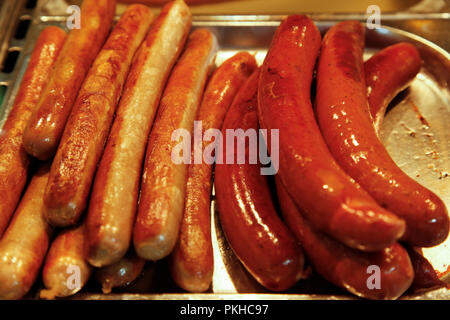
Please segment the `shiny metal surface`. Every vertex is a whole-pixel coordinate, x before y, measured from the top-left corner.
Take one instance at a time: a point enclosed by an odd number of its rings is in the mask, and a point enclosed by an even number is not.
[[[343,13],[366,12],[368,6],[376,4],[380,9],[382,13],[405,12],[442,12],[448,8],[449,4],[448,0],[379,0],[375,2],[370,0],[360,0],[356,1],[352,0],[327,1],[305,0],[300,1],[296,0],[233,0],[223,1],[193,5],[191,9],[194,15],[211,14],[215,15],[220,14],[232,15],[243,14],[256,14],[260,15],[267,14],[286,14],[294,12],[339,13]],[[65,3],[75,4],[79,4],[81,0],[42,0],[45,6],[45,10],[51,11],[61,15],[65,13],[64,8]],[[140,2],[145,3],[145,0],[118,0],[118,5],[117,9],[120,14],[124,9],[127,3]]]
[[[334,295],[314,294],[195,294],[181,293],[179,294],[156,294],[152,295],[132,294],[79,294],[72,299],[76,300],[356,300],[357,298],[353,296]],[[443,288],[424,293],[407,296],[400,298],[400,300],[445,300],[449,299],[448,289]]]
[[[366,1],[342,0],[338,1],[294,0],[234,0],[222,2],[191,6],[191,10],[196,17],[203,20],[208,19],[216,22],[221,17],[226,21],[239,19],[240,16],[256,16],[256,20],[278,20],[287,14],[298,13],[308,14],[315,20],[325,21],[330,20],[351,20],[367,21],[367,9],[369,5],[375,4],[380,8],[381,18],[381,24],[398,28],[412,32],[434,42],[450,51],[450,0],[392,0]],[[38,11],[40,16],[65,16],[67,5],[73,4],[80,5],[82,0],[38,0]],[[128,0],[123,3],[119,0],[116,12],[120,15],[126,8]],[[157,7],[151,7],[156,13],[161,10]]]
[[[400,41],[411,42],[419,48],[424,62],[424,66],[410,88],[396,99],[387,115],[383,125],[381,137],[392,157],[406,173],[438,194],[450,209],[450,133],[450,55],[444,50],[424,39],[409,33],[387,27],[383,27],[376,30],[367,30],[367,43],[366,58],[381,48]],[[356,299],[353,296],[329,284],[316,275],[300,282],[286,293],[272,294],[259,285],[247,272],[235,257],[221,230],[213,199],[211,208],[213,216],[211,228],[214,241],[215,272],[211,289],[207,294],[189,294],[181,292],[171,281],[167,269],[167,261],[158,262],[155,284],[146,286],[150,289],[134,293],[126,292],[104,295],[100,294],[99,285],[91,284],[73,299],[144,299],[148,300],[169,299]],[[194,18],[194,27],[209,27],[217,36],[221,47],[215,63],[219,64],[238,51],[245,50],[254,53],[258,61],[262,62],[276,27],[282,17],[258,16],[206,16]],[[65,18],[60,16],[35,16],[33,28],[29,34],[16,69],[11,78],[12,87],[8,91],[6,104],[0,110],[0,126],[13,102],[19,83],[27,64],[29,56],[39,33],[48,25],[58,25],[64,27]],[[450,262],[449,238],[445,244],[423,251],[446,282],[450,283],[450,275],[446,272],[449,268]],[[406,294],[403,299],[450,299],[450,290],[440,289],[426,292]],[[337,21],[342,20],[340,16],[327,16],[325,21],[316,18],[318,26],[323,32]],[[424,126],[423,118],[429,126]]]

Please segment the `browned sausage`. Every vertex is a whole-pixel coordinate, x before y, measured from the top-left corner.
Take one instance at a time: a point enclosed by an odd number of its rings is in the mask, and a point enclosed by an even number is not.
[[[32,53],[13,105],[9,115],[0,132],[0,237],[1,237],[19,201],[28,176],[30,160],[23,147],[23,133],[33,110],[37,103],[44,85],[47,80],[47,76],[55,62],[65,40],[66,35],[64,31],[57,27],[51,26],[44,29],[39,36]]]
[[[415,246],[434,246],[445,240],[449,232],[449,218],[444,202],[432,192],[419,184],[407,175],[396,165],[379,139],[373,125],[366,94],[363,60],[364,40],[364,26],[356,21],[346,21],[333,26],[325,36],[321,50],[317,75],[316,115],[324,138],[332,154],[341,167],[361,185],[380,205],[406,221],[406,231],[402,239]]]
[[[367,90],[367,96],[371,113],[376,130],[379,131],[387,108],[392,99],[401,91],[405,89],[416,76],[420,70],[422,62],[418,50],[412,45],[408,43],[398,43],[384,49],[377,53],[364,63],[365,79]]]
[[[380,250],[392,244],[403,234],[405,227],[404,221],[382,208],[352,179],[340,168],[330,153],[320,132],[311,106],[310,91],[313,70],[320,45],[320,34],[313,22],[305,16],[293,15],[284,20],[277,30],[262,68],[259,89],[259,116],[261,127],[268,129],[279,129],[279,174],[289,193],[313,225],[320,230],[351,247],[363,250],[372,251]]]
[[[67,120],[81,85],[89,68],[104,42],[110,30],[115,12],[115,0],[84,0],[81,8],[80,29],[71,30],[58,57],[52,70],[48,75],[48,82],[44,89],[37,105],[29,120],[24,133],[23,142],[25,150],[33,156],[41,160],[51,159],[57,148]]]
[[[420,70],[421,64],[421,58],[416,48],[412,45],[408,43],[398,43],[382,50],[373,55],[369,60],[364,63],[365,77],[370,112],[377,132],[381,130],[382,121],[388,105],[395,96],[401,91],[405,89],[416,76]],[[407,246],[407,250],[409,254],[414,271],[414,279],[410,289],[414,291],[426,288],[434,288],[446,285],[440,280],[435,270],[426,258],[416,249]]]
[[[231,164],[217,162],[215,170],[215,188],[221,226],[231,247],[248,271],[265,287],[274,291],[286,290],[297,282],[302,275],[304,262],[303,253],[296,240],[280,219],[274,207],[266,177],[261,175],[259,164],[248,164],[251,145],[245,146],[245,164],[237,164],[238,146],[228,149],[228,143],[224,155],[224,159],[235,159]],[[224,138],[229,130],[241,129],[245,131],[258,129],[257,96],[259,69],[247,80],[236,97],[225,118],[222,129],[222,134]]]
[[[46,258],[42,274],[43,282],[46,288],[40,291],[40,298],[53,299],[56,297],[66,297],[74,294],[81,290],[88,280],[92,272],[92,268],[85,259],[85,224],[79,226],[71,229],[63,230],[53,241]]]
[[[46,221],[43,214],[43,202],[42,200],[45,186],[47,182],[49,169],[49,164],[43,164],[38,171],[33,177],[14,215],[12,220],[0,242],[0,299],[20,299],[27,293],[35,281],[38,275],[45,257],[48,248],[52,230]]]
[[[183,289],[193,292],[202,292],[207,290],[211,284],[214,266],[211,236],[211,225],[210,208],[212,165],[202,161],[202,163],[191,163],[188,170],[184,210],[178,241],[171,258],[171,273],[174,280]],[[256,59],[248,53],[241,52],[226,60],[214,73],[209,81],[198,112],[197,121],[201,121],[202,129],[202,137],[207,130],[221,128],[223,119],[236,94],[247,78],[256,69]],[[203,152],[211,142],[204,141],[199,143],[197,147]],[[191,160],[194,156],[194,151],[192,151]]]
[[[119,261],[126,252],[130,243],[138,200],[140,178],[147,140],[166,80],[171,70],[183,48],[191,25],[191,14],[189,8],[181,1],[174,1],[163,8],[161,13],[153,24],[146,38],[137,52],[123,91],[111,132],[96,174],[87,217],[88,259],[91,264],[98,267]]]
[[[172,135],[175,130],[183,129],[192,132],[193,124],[203,92],[206,79],[211,69],[217,50],[217,44],[215,36],[209,31],[205,29],[197,29],[189,37],[185,51],[172,72],[160,103],[158,114],[149,138],[145,162],[138,213],[134,231],[134,244],[137,254],[143,258],[150,260],[158,260],[170,254],[176,243],[183,211],[187,171],[187,165],[183,163],[177,165],[172,158],[172,148],[177,145],[177,141],[172,141]]]
[[[410,286],[414,277],[414,272],[407,251],[400,245],[396,243],[378,252],[363,252],[349,248],[335,240],[319,232],[310,225],[299,210],[277,176],[276,182],[278,197],[284,219],[301,244],[309,260],[319,274],[332,283],[358,296],[371,299],[395,299],[402,295]],[[376,282],[368,278],[375,272],[369,267],[379,267],[379,288],[376,287]]]
[[[75,224],[85,209],[96,167],[102,153],[127,74],[134,54],[145,36],[153,18],[153,14],[148,7],[141,5],[132,5],[123,14],[100,51],[86,77],[76,100],[52,165],[44,199],[46,210],[46,217],[51,224],[57,226],[66,226]]]

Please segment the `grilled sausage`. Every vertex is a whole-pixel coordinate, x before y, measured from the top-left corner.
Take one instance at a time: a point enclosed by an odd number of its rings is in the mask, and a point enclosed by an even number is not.
[[[57,27],[51,26],[44,29],[39,36],[32,53],[13,105],[9,115],[0,133],[0,229],[0,237],[1,237],[20,199],[21,195],[26,183],[29,171],[30,160],[26,152],[23,147],[23,133],[27,123],[37,103],[47,78],[47,76],[55,62],[61,48],[64,43],[66,35],[64,31]]]
[[[11,222],[0,241],[0,299],[20,299],[28,292],[38,275],[48,249],[50,238],[52,233],[52,229],[45,220],[43,213],[43,193],[48,178],[49,164],[42,164],[38,171],[33,177],[15,213]]]
[[[48,82],[42,92],[40,99],[29,120],[24,133],[23,144],[26,151],[31,155],[41,160],[51,159],[57,148],[69,115],[81,85],[89,68],[104,42],[110,30],[115,12],[115,0],[84,0],[81,8],[80,29],[71,30],[58,57],[52,70],[48,75]]]
[[[43,282],[46,289],[40,290],[40,298],[53,299],[56,297],[66,297],[74,294],[81,290],[88,280],[92,272],[92,268],[85,259],[85,225],[81,224],[80,226],[65,230],[58,234],[51,244],[50,249],[45,260],[42,276]]]
[[[404,221],[382,208],[356,183],[343,171],[332,157],[318,128],[310,101],[310,89],[313,70],[320,45],[320,33],[312,21],[304,15],[293,15],[284,20],[277,30],[263,65],[260,78],[258,98],[260,123],[262,128],[271,129],[279,129],[279,174],[290,195],[316,228],[351,247],[368,251],[382,250],[395,242],[403,234],[405,227]]]
[[[388,47],[376,53],[368,60],[364,64],[366,87],[370,111],[377,133],[381,130],[382,121],[386,111],[387,106],[396,95],[407,87],[420,70],[422,61],[416,48],[412,45],[408,43],[399,43]],[[428,260],[418,250],[407,245],[407,249],[414,271],[414,279],[409,290],[420,290],[426,288],[433,288],[445,286]]]
[[[319,61],[317,77],[316,113],[321,131],[333,156],[343,169],[352,177],[382,206],[406,221],[406,231],[402,239],[415,246],[427,247],[437,245],[446,239],[449,231],[449,218],[445,205],[440,198],[405,174],[394,162],[379,139],[373,125],[366,94],[363,63],[364,35],[364,27],[357,21],[348,21],[337,24],[330,29],[324,38]]]
[[[213,257],[211,237],[210,197],[211,193],[212,164],[204,163],[202,159],[202,163],[191,163],[188,170],[184,210],[180,231],[176,247],[171,257],[171,273],[174,280],[181,288],[193,292],[202,292],[207,290],[211,284],[213,271]],[[198,112],[197,121],[201,121],[202,128],[201,137],[203,137],[205,132],[210,129],[221,128],[223,119],[237,92],[251,73],[255,70],[256,66],[255,58],[247,52],[241,52],[226,60],[214,73],[209,81]],[[211,142],[200,142],[194,148],[200,148],[203,157],[203,152]],[[192,151],[191,160],[194,160],[194,151]]]
[[[243,264],[259,283],[270,290],[277,291],[286,290],[297,282],[302,275],[304,262],[303,253],[294,237],[279,218],[272,201],[269,186],[265,176],[260,174],[260,164],[249,164],[250,148],[255,147],[250,144],[244,148],[246,164],[236,164],[239,150],[237,145],[230,148],[227,141],[227,147],[224,153],[224,158],[229,160],[224,163],[217,162],[215,170],[215,188],[221,226],[232,249]],[[224,137],[231,130],[241,129],[245,131],[258,129],[257,95],[259,71],[258,69],[247,81],[236,97],[225,118],[221,132]],[[228,165],[230,159],[234,159],[233,163]]]
[[[107,266],[97,269],[96,274],[96,278],[102,286],[102,290],[104,294],[110,294],[113,288],[126,286],[136,280],[141,273],[144,267],[145,260],[139,257],[132,251],[117,262]]]
[[[87,217],[88,259],[91,264],[98,267],[107,265],[118,261],[125,255],[130,243],[137,205],[140,179],[147,140],[166,80],[175,62],[182,50],[191,25],[191,14],[189,8],[181,1],[175,1],[163,8],[137,53],[130,71],[101,161],[96,174]]]
[[[358,296],[371,299],[395,299],[402,295],[410,286],[414,277],[414,271],[407,251],[400,245],[396,243],[378,252],[363,252],[350,248],[331,238],[317,231],[305,218],[294,202],[277,175],[276,180],[277,192],[284,219],[301,244],[309,260],[319,274],[332,283]],[[379,289],[376,282],[369,279],[377,266],[379,270]]]
[[[422,62],[418,50],[412,45],[408,43],[398,43],[384,49],[377,53],[364,63],[365,80],[367,91],[367,96],[371,114],[373,119],[376,131],[379,131],[387,108],[389,104],[396,95],[407,87],[416,76],[420,70]]]
[[[52,165],[44,199],[46,210],[46,217],[51,224],[57,226],[66,226],[75,224],[85,209],[95,171],[104,147],[117,104],[134,54],[146,34],[154,15],[149,8],[142,5],[133,5],[126,10],[111,33],[88,73],[76,100]]]
[[[176,164],[172,158],[172,150],[177,143],[171,138],[174,131],[178,129],[192,131],[193,124],[202,95],[207,76],[212,66],[217,49],[216,37],[209,31],[205,29],[197,29],[190,35],[184,52],[174,69],[169,79],[161,101],[156,121],[150,134],[145,162],[138,213],[133,236],[134,245],[138,255],[149,260],[158,260],[170,254],[175,245],[178,234],[183,211],[187,168],[186,164]]]
[[[364,63],[365,77],[370,112],[377,132],[381,130],[382,121],[388,105],[397,94],[406,88],[415,77],[420,70],[421,66],[421,61],[420,56],[416,48],[412,45],[408,43],[399,43],[388,47],[374,54],[371,58]],[[418,290],[426,288],[433,288],[445,286],[445,283],[441,281],[430,263],[418,250],[407,245],[407,249],[414,271],[414,279],[409,290]]]

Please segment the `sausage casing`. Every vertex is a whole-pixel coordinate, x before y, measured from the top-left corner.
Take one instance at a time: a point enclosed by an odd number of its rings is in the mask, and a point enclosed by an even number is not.
[[[400,244],[396,243],[378,252],[363,252],[349,248],[337,241],[315,230],[303,216],[301,211],[297,207],[277,176],[276,183],[278,197],[284,219],[301,244],[309,260],[319,274],[332,283],[358,296],[371,299],[395,299],[402,295],[410,286],[414,277],[414,271],[408,253]],[[373,275],[379,278],[379,289],[375,279],[368,279]]]
[[[408,43],[400,43],[390,46],[376,53],[368,60],[364,64],[366,86],[367,90],[367,94],[370,110],[375,127],[379,134],[382,122],[387,106],[398,93],[406,88],[415,77],[420,70],[422,62],[418,50],[412,45]],[[434,288],[446,285],[440,280],[436,272],[426,258],[417,249],[407,246],[406,248],[410,257],[412,265],[414,269],[414,279],[409,290],[419,290],[425,288]]]
[[[148,7],[141,5],[132,5],[125,11],[112,31],[89,71],[79,92],[52,165],[44,199],[46,210],[46,217],[51,224],[57,226],[66,226],[75,224],[85,209],[95,171],[106,141],[113,118],[132,59],[135,52],[145,36],[153,18],[153,14]]]
[[[0,299],[20,299],[28,292],[38,275],[48,249],[50,238],[52,233],[52,229],[45,219],[43,213],[43,191],[48,180],[49,164],[42,164],[38,171],[33,177],[23,197],[20,202],[11,222],[0,241]]]
[[[412,45],[408,43],[399,43],[390,46],[377,53],[364,63],[365,81],[370,110],[376,130],[379,131],[387,108],[392,99],[401,91],[405,89],[416,76],[420,70],[422,62],[418,50]]]
[[[432,192],[419,184],[401,170],[391,158],[377,135],[370,115],[366,92],[363,61],[364,39],[364,26],[356,21],[346,21],[333,26],[325,36],[318,65],[317,82],[316,113],[323,136],[332,154],[341,167],[363,187],[380,205],[404,220],[406,224],[406,231],[402,239],[415,246],[434,246],[445,240],[449,231],[449,218],[444,202]]]
[[[0,234],[0,238],[3,233],[19,201],[24,187],[26,183],[29,171],[30,160],[26,152],[23,147],[23,133],[30,117],[38,101],[43,88],[47,80],[47,76],[53,66],[60,51],[64,43],[66,35],[64,31],[57,27],[51,26],[44,29],[39,36],[34,48],[10,113],[0,132]]]
[[[333,158],[324,141],[316,121],[311,104],[310,91],[313,70],[320,45],[320,33],[310,19],[301,15],[293,15],[283,21],[277,30],[262,68],[258,92],[259,118],[262,128],[271,129],[279,129],[279,174],[290,195],[315,227],[351,247],[363,250],[372,251],[380,250],[390,245],[403,235],[405,227],[404,221],[382,208],[352,179],[342,170]]]
[[[40,298],[53,299],[56,297],[66,297],[74,294],[81,290],[88,280],[92,272],[92,268],[85,259],[85,224],[73,228],[64,230],[56,236],[51,245],[45,261],[42,273],[43,284],[47,288],[40,291]]]
[[[193,163],[189,164],[184,210],[177,244],[171,257],[171,273],[174,280],[183,289],[193,292],[202,292],[207,290],[211,283],[214,266],[211,236],[211,228],[210,205],[211,199],[212,165],[203,161],[199,163]],[[236,94],[250,74],[256,69],[256,59],[247,52],[240,52],[224,62],[219,68],[215,70],[208,83],[198,113],[196,120],[201,121],[202,129],[202,137],[207,130],[221,128],[224,117]],[[200,141],[196,147],[203,153],[211,142],[205,141]],[[190,159],[194,161],[194,150]]]
[[[181,1],[175,1],[163,8],[137,52],[124,88],[122,95],[105,149],[96,174],[87,217],[88,259],[91,264],[98,267],[119,261],[125,254],[130,244],[137,206],[142,168],[148,137],[166,80],[171,70],[183,48],[191,26],[191,14],[189,8]]]
[[[55,153],[68,118],[81,85],[89,68],[104,42],[111,28],[115,12],[115,0],[84,0],[81,7],[80,28],[71,30],[58,57],[52,70],[48,75],[48,82],[42,92],[40,99],[29,120],[24,133],[23,142],[25,150],[31,155],[41,160],[50,159]]]
[[[194,121],[201,99],[207,77],[211,69],[217,50],[217,40],[211,32],[205,29],[197,29],[190,35],[184,52],[172,72],[165,89],[154,125],[149,137],[142,181],[140,200],[133,238],[135,248],[138,255],[148,260],[158,260],[170,254],[176,243],[183,211],[186,181],[187,177],[187,163],[176,164],[172,158],[172,148],[177,145],[177,141],[172,141],[172,135],[175,130],[185,130],[192,132]]]
[[[245,164],[237,164],[238,146],[228,149],[228,143],[223,158],[236,160],[231,164],[217,162],[215,170],[215,188],[221,226],[231,247],[245,267],[254,277],[257,281],[270,290],[277,291],[286,290],[297,282],[302,275],[304,262],[303,253],[292,233],[288,230],[279,217],[274,207],[266,177],[261,175],[259,164],[249,164],[249,149],[256,145],[245,147]],[[230,130],[242,129],[246,131],[258,129],[257,94],[259,70],[257,70],[247,81],[238,93],[224,120],[222,131],[224,138]]]

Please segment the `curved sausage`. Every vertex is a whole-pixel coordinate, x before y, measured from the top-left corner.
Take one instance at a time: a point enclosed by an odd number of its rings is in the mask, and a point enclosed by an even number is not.
[[[1,237],[20,199],[21,195],[26,183],[29,171],[30,160],[26,152],[23,147],[23,133],[33,110],[37,103],[48,75],[64,43],[66,35],[62,29],[54,26],[51,26],[44,29],[40,34],[34,48],[11,110],[9,115],[0,133],[0,237]]]
[[[105,149],[96,174],[87,217],[88,259],[91,264],[98,267],[107,265],[118,261],[124,256],[130,244],[137,206],[141,174],[147,141],[153,121],[165,83],[171,70],[183,48],[191,26],[191,14],[189,8],[181,1],[175,1],[163,8],[135,56],[117,111]]]
[[[403,172],[390,157],[377,135],[369,111],[364,76],[363,60],[364,38],[364,28],[360,22],[348,21],[337,24],[329,30],[324,39],[318,66],[317,81],[316,113],[323,136],[332,154],[341,167],[361,185],[380,205],[406,221],[406,231],[402,239],[415,246],[427,247],[437,245],[446,239],[449,231],[449,217],[444,203],[432,192],[419,184]]]
[[[43,164],[38,171],[33,177],[14,215],[12,220],[0,242],[0,299],[20,299],[27,293],[35,281],[38,275],[48,249],[50,238],[52,233],[52,229],[45,220],[43,213],[43,203],[42,199],[45,186],[48,178],[49,164]]]
[[[277,30],[263,65],[260,78],[258,98],[260,123],[264,129],[279,129],[279,174],[290,195],[316,228],[353,248],[369,251],[381,250],[395,242],[404,233],[405,222],[382,208],[356,183],[340,168],[328,150],[317,125],[310,100],[310,89],[313,70],[320,45],[320,33],[312,21],[304,15],[293,15],[284,20]]]
[[[42,273],[42,277],[45,288],[40,291],[40,298],[53,299],[56,297],[65,297],[73,295],[82,289],[87,282],[92,272],[92,268],[85,259],[85,225],[81,224],[80,226],[62,231],[53,241],[51,245],[45,261]]]
[[[188,170],[184,210],[180,231],[177,244],[171,256],[171,271],[172,277],[178,286],[188,291],[195,292],[207,291],[211,283],[214,268],[211,233],[210,203],[211,199],[212,165],[203,161],[199,163],[191,163]],[[202,129],[202,137],[208,129],[221,128],[224,117],[236,94],[250,74],[256,69],[256,59],[247,52],[240,52],[227,60],[214,72],[206,88],[197,116],[197,121],[201,121]],[[212,142],[200,141],[197,147],[203,152]],[[194,150],[190,158],[194,160]]]
[[[23,144],[26,151],[31,155],[41,160],[51,159],[57,148],[69,115],[81,85],[89,68],[104,42],[112,25],[115,12],[115,0],[84,0],[81,8],[80,29],[71,29],[52,70],[48,75],[48,82],[43,90],[41,97],[28,122],[24,133]]]
[[[260,174],[260,164],[248,164],[251,145],[245,146],[245,164],[224,164],[217,161],[215,171],[215,188],[221,226],[231,247],[239,259],[256,280],[269,290],[278,291],[286,290],[297,282],[302,275],[304,262],[303,253],[295,238],[279,218],[273,204],[268,183],[265,177]],[[225,138],[227,131],[239,129],[253,131],[258,130],[257,95],[259,71],[258,69],[247,81],[237,95],[225,118],[222,129],[222,134]],[[235,146],[228,150],[228,142],[223,158],[235,160],[239,149]]]
[[[105,295],[111,293],[112,289],[116,287],[121,287],[126,286],[137,279],[141,273],[144,267],[145,260],[139,257],[133,252],[131,252],[122,258],[117,262],[107,266],[101,268],[96,270],[96,278],[102,286],[102,291]]]
[[[150,134],[145,162],[138,213],[133,236],[134,246],[138,255],[148,260],[158,260],[170,254],[176,243],[183,211],[187,171],[187,164],[176,164],[172,158],[172,150],[178,143],[171,138],[175,130],[186,130],[192,132],[193,124],[202,95],[206,80],[212,66],[217,50],[217,42],[215,36],[209,31],[205,29],[197,29],[190,35],[184,52],[174,69],[169,79],[161,101],[156,121]]]
[[[67,124],[51,168],[49,179],[44,197],[44,201],[46,208],[46,217],[51,224],[57,226],[66,226],[75,224],[79,219],[86,206],[97,164],[103,151],[104,146],[130,65],[135,52],[145,36],[153,18],[153,14],[148,7],[141,5],[132,5],[125,11],[112,31],[105,44],[97,56],[82,85]]]
[[[377,133],[381,130],[382,121],[387,107],[393,98],[400,92],[405,89],[416,76],[420,70],[422,61],[416,48],[412,45],[408,43],[399,43],[388,47],[376,53],[368,60],[364,64],[367,94],[370,110]],[[409,246],[406,247],[414,270],[414,280],[410,287],[413,291],[425,288],[432,288],[445,286],[445,283],[440,280],[434,269],[427,259],[417,250]]]
[[[367,91],[367,97],[375,128],[379,132],[387,108],[389,104],[396,95],[407,87],[416,76],[420,70],[422,62],[418,50],[412,45],[408,43],[400,43],[390,46],[377,53],[364,63],[365,80]]]
[[[294,233],[301,244],[309,260],[319,274],[332,283],[358,296],[371,299],[395,299],[401,296],[410,286],[414,277],[414,270],[407,252],[402,246],[396,243],[378,252],[363,252],[349,248],[335,240],[319,232],[303,217],[303,213],[298,209],[277,175],[276,179],[277,193],[283,216],[289,227]],[[373,287],[369,288],[368,284],[376,286],[376,282],[368,278],[374,273],[373,265],[379,268],[379,288]]]

